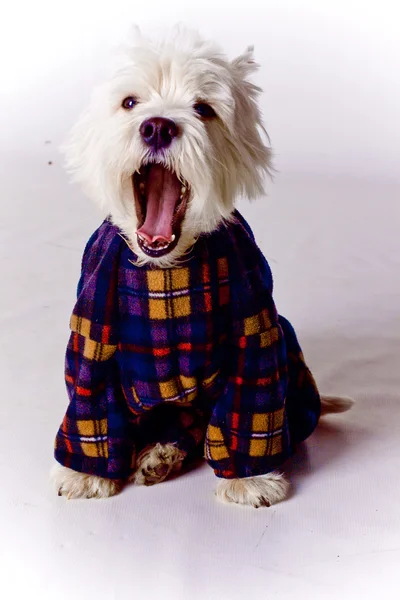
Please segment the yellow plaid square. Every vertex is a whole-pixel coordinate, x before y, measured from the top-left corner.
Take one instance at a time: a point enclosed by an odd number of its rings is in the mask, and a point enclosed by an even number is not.
[[[210,424],[208,427],[207,432],[207,436],[209,440],[213,442],[217,442],[219,441],[223,442],[224,440],[221,429],[218,427]]]
[[[180,375],[180,379],[183,389],[187,390],[192,388],[196,386],[197,382],[196,377],[188,377],[184,375]]]
[[[252,426],[252,431],[257,433],[262,432],[272,432],[282,428],[284,423],[284,408],[272,412],[266,413],[256,413],[253,415]]]
[[[167,308],[166,301],[162,299],[149,299],[149,315],[150,319],[157,319],[161,320],[167,318]]]
[[[266,454],[267,446],[267,440],[265,439],[252,439],[250,442],[249,454],[253,457],[260,457],[265,455]]]
[[[191,305],[189,296],[181,296],[183,297],[173,298],[173,313],[175,317],[180,317],[189,316],[191,313]]]
[[[244,320],[244,336],[248,336],[256,334],[260,332],[260,326],[259,315],[249,317]]]
[[[159,383],[159,387],[162,399],[165,400],[169,400],[167,399],[173,398],[178,395],[178,390],[177,383],[175,379],[172,379],[166,382],[161,382]]]
[[[172,289],[174,290],[189,289],[189,269],[186,267],[182,268],[174,269],[171,272]]]
[[[280,429],[283,427],[284,423],[284,418],[285,410],[286,409],[282,408],[278,410],[277,410],[272,413],[273,418],[272,425],[272,429],[275,430]]]
[[[267,432],[268,430],[268,422],[270,415],[270,413],[257,413],[253,415],[252,431],[255,432]]]
[[[282,452],[282,437],[281,433],[280,433],[269,439],[252,439],[250,442],[249,455],[253,457],[261,457],[267,455],[272,456],[278,454]]]
[[[108,444],[105,442],[96,443],[82,442],[81,445],[82,451],[85,456],[93,458],[97,458],[101,457],[108,458]]]
[[[96,420],[98,421],[92,420],[77,420],[77,425],[78,431],[81,436],[85,436],[89,437],[97,435],[105,435],[107,432],[107,419]]]
[[[271,322],[269,318],[268,311],[264,310],[262,312],[256,315],[249,317],[244,320],[244,335],[248,336],[264,332],[272,327]]]
[[[260,334],[260,347],[262,348],[266,348],[270,346],[274,343],[278,341],[279,335],[277,326],[273,328]]]
[[[163,400],[168,400],[176,398],[180,393],[185,395],[185,398],[183,400],[189,401],[195,398],[197,394],[197,383],[195,377],[187,377],[180,374],[179,378],[175,378],[168,381],[159,383],[160,393]]]
[[[209,458],[212,460],[222,460],[230,457],[226,447],[224,443],[224,439],[220,428],[213,425],[209,425],[207,431],[207,447]]]
[[[229,458],[229,454],[225,446],[226,445],[214,446],[210,445],[210,441],[209,443],[208,449],[209,451],[209,456],[211,460],[216,460],[214,461],[222,460],[228,458]]]
[[[105,361],[112,357],[116,350],[117,346],[113,345],[105,344],[101,344],[89,339],[90,338],[85,338],[83,353],[83,356],[89,360],[95,360],[100,362]]]
[[[78,420],[77,422],[77,426],[79,434],[85,436],[93,436],[94,434],[95,428],[94,421],[92,420]]]
[[[94,443],[82,442],[81,445],[82,451],[85,456],[95,458],[102,456],[102,452],[101,454],[99,450],[98,444]]]
[[[161,292],[165,290],[165,272],[160,269],[156,270],[151,270],[147,271],[147,278],[148,288],[150,292]]]
[[[85,337],[90,337],[91,322],[89,319],[77,316],[73,314],[70,321],[70,327],[72,331],[81,335]]]

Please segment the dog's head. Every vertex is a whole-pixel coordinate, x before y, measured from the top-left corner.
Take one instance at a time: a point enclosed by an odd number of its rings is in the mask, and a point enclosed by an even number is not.
[[[186,251],[200,234],[214,230],[223,219],[227,219],[233,210],[235,199],[242,194],[252,198],[262,193],[264,176],[268,172],[270,157],[256,100],[260,91],[247,77],[257,68],[250,49],[233,61],[229,61],[214,45],[204,41],[191,32],[178,28],[160,44],[152,43],[136,32],[129,48],[124,49],[120,63],[109,80],[94,91],[90,105],[74,128],[66,148],[67,164],[90,197],[94,199],[128,238],[140,263],[152,262],[162,266],[169,266]]]

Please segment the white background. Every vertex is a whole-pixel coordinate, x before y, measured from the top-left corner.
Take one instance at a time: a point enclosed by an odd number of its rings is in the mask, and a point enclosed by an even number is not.
[[[396,1],[315,0],[245,1],[179,1],[46,2],[40,0],[3,5],[0,26],[0,282],[0,529],[0,595],[10,598],[122,598],[228,599],[261,597],[335,599],[399,598],[397,571],[400,557],[399,487],[400,315],[400,178],[399,174],[400,134],[400,10]],[[57,148],[87,100],[93,84],[100,79],[111,47],[125,38],[132,22],[153,35],[180,20],[200,29],[204,35],[218,40],[232,58],[254,43],[256,57],[262,66],[256,80],[263,88],[262,109],[275,153],[276,178],[268,186],[268,197],[242,207],[275,274],[275,297],[279,310],[293,322],[322,391],[352,395],[358,402],[351,414],[328,417],[288,468],[295,490],[289,501],[268,510],[238,509],[217,504],[212,493],[216,481],[207,466],[158,487],[128,490],[113,500],[69,502],[57,497],[48,482],[53,440],[66,405],[63,377],[63,356],[83,245],[100,220],[97,212],[65,176]]]

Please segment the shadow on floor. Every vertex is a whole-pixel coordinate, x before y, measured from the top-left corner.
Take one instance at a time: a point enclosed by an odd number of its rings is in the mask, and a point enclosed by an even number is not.
[[[346,415],[333,415],[322,418],[317,428],[310,438],[298,446],[295,454],[282,466],[292,485],[292,495],[296,493],[301,486],[304,479],[312,476],[319,471],[330,468],[337,463],[338,467],[346,461],[353,461],[352,457],[355,453],[360,456],[360,448],[371,441],[371,432],[350,422],[346,423]],[[335,418],[341,420],[335,423]]]

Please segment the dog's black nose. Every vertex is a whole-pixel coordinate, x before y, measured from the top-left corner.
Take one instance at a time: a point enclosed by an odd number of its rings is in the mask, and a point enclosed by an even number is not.
[[[144,142],[154,150],[156,151],[169,146],[174,138],[178,136],[178,128],[174,121],[160,117],[156,117],[147,120],[142,123],[140,127],[140,133]]]

